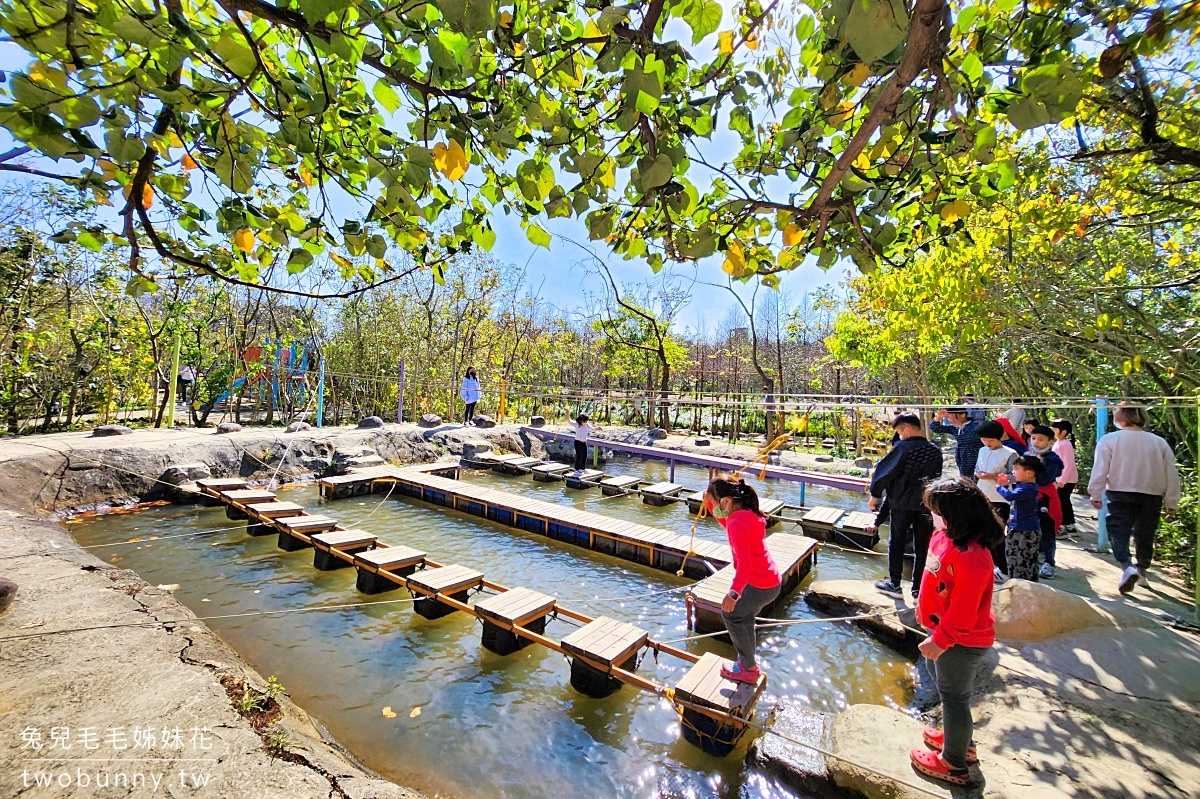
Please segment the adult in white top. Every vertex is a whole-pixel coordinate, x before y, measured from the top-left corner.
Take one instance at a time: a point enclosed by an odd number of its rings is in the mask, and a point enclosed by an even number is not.
[[[1145,410],[1137,406],[1121,404],[1114,412],[1114,421],[1119,430],[1103,436],[1098,442],[1088,490],[1093,507],[1101,509],[1103,500],[1107,502],[1106,523],[1114,557],[1123,570],[1118,589],[1122,594],[1130,592],[1140,580],[1145,584],[1153,552],[1153,541],[1162,513],[1170,514],[1178,507],[1181,491],[1180,480],[1172,448],[1164,439],[1145,430],[1147,419]],[[1137,560],[1136,569],[1130,557],[1129,542],[1131,533],[1134,539]]]
[[[481,398],[481,391],[475,366],[470,366],[466,371],[460,389],[460,396],[465,404],[464,418],[462,424],[467,425],[472,424],[476,405]]]
[[[586,464],[587,450],[587,443],[590,433],[602,430],[600,426],[590,425],[588,415],[580,413],[574,420],[568,420],[568,424],[573,431],[575,440],[574,445],[575,454],[574,467],[576,471],[582,470]]]
[[[1021,405],[1019,399],[1015,398],[1011,402],[1011,406],[1005,411],[1001,415],[1007,419],[1016,430],[1020,430],[1026,418],[1026,411]]]

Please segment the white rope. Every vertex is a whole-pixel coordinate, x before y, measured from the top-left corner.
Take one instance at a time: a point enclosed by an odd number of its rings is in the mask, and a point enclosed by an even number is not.
[[[781,620],[767,619],[765,623],[756,623],[756,629],[805,624],[813,624],[855,621],[867,619],[881,619],[887,616],[899,615],[901,608],[885,612],[861,614],[852,616],[804,619],[793,619]],[[663,645],[700,640],[729,634],[727,630],[712,633],[695,635],[656,643]]]

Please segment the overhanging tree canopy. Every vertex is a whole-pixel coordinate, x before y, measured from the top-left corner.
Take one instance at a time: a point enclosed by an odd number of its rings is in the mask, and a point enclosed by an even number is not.
[[[593,237],[627,258],[644,257],[652,267],[724,253],[726,271],[743,278],[791,269],[812,253],[824,267],[847,255],[867,271],[959,231],[974,207],[989,204],[1017,180],[1015,162],[995,156],[996,133],[1074,120],[1104,125],[1096,159],[1134,153],[1193,169],[1200,163],[1189,73],[1200,3],[1020,0],[950,4],[942,0],[810,0],[810,4],[745,0],[729,15],[713,0],[655,0],[618,6],[605,0],[530,2],[455,0],[394,4],[341,0],[0,0],[0,26],[34,58],[25,70],[9,74],[0,121],[23,145],[0,157],[0,169],[67,179],[116,204],[119,224],[64,232],[89,248],[100,248],[108,238],[129,245],[134,291],[153,287],[156,274],[142,255],[146,245],[165,261],[230,281],[255,284],[274,266],[298,273],[326,254],[359,290],[402,275],[396,249],[412,254],[416,269],[496,238],[489,218],[497,211],[519,215],[533,243],[548,245],[547,218],[581,216]],[[706,143],[718,125],[739,133],[743,149],[730,159]],[[19,160],[29,153],[55,160],[54,165]]]

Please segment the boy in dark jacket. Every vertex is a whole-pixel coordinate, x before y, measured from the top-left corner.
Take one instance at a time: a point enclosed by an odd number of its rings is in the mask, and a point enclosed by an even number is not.
[[[1055,558],[1057,533],[1062,524],[1063,514],[1060,499],[1055,481],[1062,475],[1065,466],[1060,456],[1053,451],[1054,433],[1048,426],[1035,425],[1030,435],[1028,452],[1041,458],[1046,470],[1038,475],[1036,482],[1039,488],[1039,506],[1041,510],[1041,539],[1039,545],[1039,558],[1042,562],[1039,572],[1040,577],[1049,579],[1055,576]]]
[[[942,458],[940,450],[923,436],[920,419],[916,415],[906,414],[894,418],[893,427],[901,439],[880,461],[871,478],[869,508],[876,511],[885,491],[890,509],[890,534],[888,547],[889,575],[887,579],[876,582],[875,587],[883,593],[894,598],[903,598],[901,584],[905,546],[909,533],[913,535],[915,556],[911,594],[915,598],[918,594],[933,526],[932,516],[922,500],[926,483],[942,475]]]
[[[998,475],[997,491],[1010,505],[1010,512],[1005,539],[1005,552],[1009,577],[1038,582],[1038,551],[1041,534],[1040,512],[1038,506],[1039,489],[1036,480],[1046,470],[1042,460],[1035,455],[1022,455],[1013,464],[1014,481],[1010,481],[1006,475]]]

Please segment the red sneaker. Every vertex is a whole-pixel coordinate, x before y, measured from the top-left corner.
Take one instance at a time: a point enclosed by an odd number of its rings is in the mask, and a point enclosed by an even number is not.
[[[720,673],[723,678],[729,680],[753,685],[757,683],[761,675],[761,670],[757,668],[750,670],[742,668],[740,661],[736,661],[732,669],[724,666],[721,668]]]
[[[968,784],[970,777],[968,769],[953,769],[943,760],[939,753],[935,752],[917,749],[912,749],[909,754],[913,768],[920,773],[935,779],[954,785],[964,786]]]
[[[944,732],[930,727],[925,727],[923,731],[923,739],[926,746],[932,750],[940,753],[944,746]],[[970,746],[967,751],[966,758],[967,765],[978,763],[977,750],[975,746]]]

